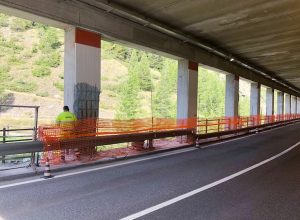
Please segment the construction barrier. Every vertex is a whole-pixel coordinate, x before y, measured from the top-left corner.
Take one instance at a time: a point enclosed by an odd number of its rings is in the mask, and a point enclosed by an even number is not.
[[[197,118],[181,119],[151,118],[145,119],[123,120],[117,120],[99,119],[85,119],[70,123],[46,125],[39,127],[39,139],[44,143],[44,158],[49,158],[52,163],[59,163],[68,157],[72,157],[71,160],[76,159],[73,155],[80,152],[80,155],[88,155],[92,157],[96,155],[98,146],[109,143],[114,143],[113,139],[116,139],[116,144],[120,139],[119,143],[125,142],[120,140],[126,140],[126,142],[135,142],[131,146],[139,146],[143,147],[144,141],[147,140],[152,144],[152,140],[154,139],[156,134],[165,133],[164,137],[173,136],[181,136],[177,131],[188,130],[195,130],[197,126]],[[130,137],[139,135],[140,138],[130,138]],[[107,136],[111,140],[107,142]]]
[[[197,124],[197,134],[205,134],[209,133],[220,132],[228,130],[234,130],[255,126],[267,124],[282,121],[291,120],[293,119],[300,118],[300,114],[283,114],[281,115],[259,116],[250,116],[224,117],[208,119],[198,119]]]
[[[101,150],[102,156],[111,157],[123,156],[127,154],[130,147],[136,150],[148,150],[162,143],[167,146],[169,141],[175,146],[185,142],[194,143],[196,135],[220,132],[231,130],[233,131],[244,128],[267,124],[282,121],[300,118],[300,114],[287,114],[283,115],[263,116],[235,117],[227,117],[208,119],[199,119],[195,118],[183,119],[175,119],[155,118],[127,120],[93,119],[86,119],[77,121],[73,123],[56,124],[40,126],[38,131],[39,139],[43,142],[44,148],[44,153],[43,158],[49,158],[51,163],[60,163],[66,161],[80,160],[86,157],[91,158],[97,158],[99,146],[110,144],[125,143],[131,142],[131,145],[113,146]],[[172,139],[157,141],[157,139],[169,138],[167,137],[173,137]],[[147,140],[148,148],[143,146]],[[175,138],[181,135],[181,138]],[[152,141],[156,138],[156,142]]]

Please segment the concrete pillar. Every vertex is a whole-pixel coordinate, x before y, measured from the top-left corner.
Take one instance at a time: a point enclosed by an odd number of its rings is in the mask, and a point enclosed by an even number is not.
[[[285,94],[285,114],[290,114],[291,112],[291,95],[287,94]]]
[[[261,85],[258,83],[251,83],[250,96],[250,115],[253,116],[260,115],[260,99]]]
[[[277,95],[277,115],[281,115],[284,114],[284,93],[282,92],[278,92]]]
[[[239,77],[236,75],[231,74],[227,74],[226,76],[226,80],[225,103],[225,116],[227,117],[231,117],[238,116],[238,111],[239,93]]]
[[[178,63],[178,78],[177,101],[177,118],[180,119],[197,117],[197,107],[198,85],[198,63],[196,63],[183,59],[185,60],[179,60]]]
[[[100,83],[100,52],[101,38],[99,34],[74,27],[65,31],[65,45],[64,68],[64,103],[69,106],[70,110],[74,112],[78,118],[94,118],[98,117],[99,107]]]
[[[296,114],[296,106],[297,108],[296,103],[296,97],[295,96],[291,96],[291,114]]]
[[[267,88],[266,91],[266,115],[269,116],[274,115],[274,89],[271,88]]]
[[[297,114],[300,114],[300,98],[298,97],[296,98],[297,102],[296,107],[297,105],[297,112],[296,110]]]

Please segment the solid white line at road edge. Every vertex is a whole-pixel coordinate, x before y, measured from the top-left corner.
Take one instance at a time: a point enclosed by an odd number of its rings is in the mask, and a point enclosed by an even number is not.
[[[134,214],[133,214],[121,219],[122,220],[131,220],[136,219],[163,208],[178,202],[192,196],[209,189],[228,181],[248,172],[261,166],[287,153],[300,145],[300,141],[295,144],[289,148],[276,155],[269,158],[261,162],[242,170],[238,172],[221,179],[209,184],[179,196],[159,204],[143,210]]]
[[[152,156],[149,156],[145,158],[138,159],[134,159],[129,161],[121,162],[113,164],[84,170],[58,175],[50,179],[42,179],[44,178],[30,180],[21,182],[13,183],[5,185],[0,185],[0,189],[8,188],[27,184],[32,183],[44,181],[50,181],[54,179],[76,175],[85,173],[92,172],[109,168],[117,167],[119,166],[126,165],[149,160],[160,158],[174,155],[184,153],[198,149],[194,147],[188,147],[190,148],[180,149],[175,151],[169,152],[164,152],[160,154]]]

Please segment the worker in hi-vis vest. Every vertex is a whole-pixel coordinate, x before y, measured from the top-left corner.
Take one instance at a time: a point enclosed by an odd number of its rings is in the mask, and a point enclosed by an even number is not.
[[[68,106],[64,106],[63,108],[63,112],[62,112],[57,116],[56,121],[59,125],[60,124],[68,122],[73,122],[77,120],[77,118],[74,114],[69,111],[69,107]]]
[[[61,131],[61,137],[64,139],[71,138],[74,133],[75,126],[74,122],[77,121],[77,117],[73,113],[69,111],[69,107],[68,106],[64,106],[63,108],[63,112],[62,112],[58,115],[56,119],[56,123],[60,125]],[[61,150],[61,160],[64,161],[65,161],[65,153],[70,154],[69,149],[65,149]],[[79,150],[77,149],[75,149],[75,155],[78,159],[79,157]]]

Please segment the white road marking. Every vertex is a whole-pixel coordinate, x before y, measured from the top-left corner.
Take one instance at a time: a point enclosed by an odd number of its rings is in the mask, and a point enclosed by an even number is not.
[[[63,174],[54,176],[53,178],[49,179],[36,179],[20,182],[4,185],[0,185],[0,189],[8,188],[27,184],[32,183],[44,181],[52,181],[50,180],[66,177],[81,174],[91,172],[105,169],[110,168],[126,165],[149,160],[155,159],[183,153],[195,150],[197,150],[197,148],[193,147],[189,147],[191,148],[182,149],[171,152],[162,153],[158,155],[150,156],[146,158],[137,159],[124,162],[121,162],[105,166],[98,167],[90,169]]]
[[[195,150],[198,148],[191,147],[186,149],[178,150],[172,152],[162,153],[158,155],[154,156],[150,156],[146,158],[144,158],[122,162],[106,166],[99,167],[85,170],[81,171],[73,172],[65,174],[57,175],[50,179],[36,179],[20,182],[9,184],[4,185],[0,185],[0,189],[8,188],[21,185],[44,181],[49,181],[53,179],[56,179],[64,177],[76,175],[100,170],[130,164],[138,162],[145,161],[158,158],[170,156]],[[224,143],[230,142],[241,139],[249,137],[254,135],[256,134],[254,134],[246,136],[221,142],[210,144],[200,148],[204,148],[217,145]],[[273,129],[272,129],[265,131],[264,132],[266,132],[281,128],[281,127]],[[260,133],[264,133],[262,132],[260,132]]]
[[[300,145],[300,141],[295,144],[287,149],[278,154],[260,162],[254,165],[221,179],[209,184],[189,192],[181,195],[172,199],[171,199],[159,204],[143,210],[134,214],[133,214],[121,219],[122,220],[133,220],[141,217],[173,204],[192,196],[209,189],[219,185],[237,177],[248,172],[261,166],[287,153]]]

